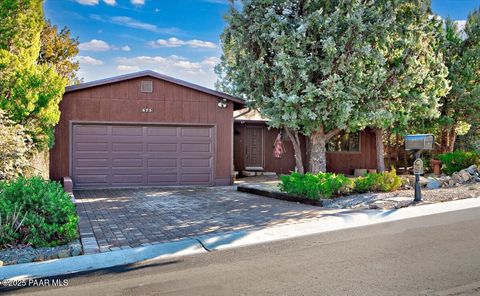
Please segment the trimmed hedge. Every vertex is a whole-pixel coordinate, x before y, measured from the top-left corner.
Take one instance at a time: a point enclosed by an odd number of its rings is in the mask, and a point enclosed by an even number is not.
[[[37,177],[29,178],[20,177],[15,180],[0,182],[0,248],[21,245],[31,245],[34,247],[52,247],[70,242],[78,237],[77,225],[79,220],[70,196],[64,191],[60,183],[56,182],[45,181]]]
[[[351,192],[354,186],[354,182],[350,179],[341,174],[326,173],[312,174],[309,173],[305,174],[293,173],[290,175],[281,176],[280,190],[295,195],[303,196],[311,199],[318,200],[321,198],[330,198],[333,196],[343,195]]]
[[[281,176],[280,190],[293,195],[297,195],[315,200],[322,198],[331,198],[335,196],[339,196],[348,194],[352,192],[364,193],[365,192],[375,191],[386,192],[398,190],[402,184],[402,179],[396,175],[396,172],[393,168],[392,171],[380,173],[367,173],[365,176],[356,178],[349,178],[341,174],[326,173],[312,174],[309,173],[305,174],[293,173],[290,175]]]
[[[450,175],[463,169],[467,168],[472,165],[480,165],[480,154],[475,151],[465,151],[457,150],[453,152],[441,154],[437,156],[442,163],[442,171],[446,174]]]

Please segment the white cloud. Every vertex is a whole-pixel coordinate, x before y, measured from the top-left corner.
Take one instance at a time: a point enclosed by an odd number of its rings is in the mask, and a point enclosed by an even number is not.
[[[85,5],[93,6],[99,4],[99,0],[75,0],[76,2],[80,4]],[[116,5],[116,0],[103,0],[103,1],[105,4],[113,6]]]
[[[76,0],[77,3],[84,5],[89,5],[91,6],[96,5],[100,2],[97,0]]]
[[[169,28],[161,28],[153,24],[143,22],[139,21],[127,16],[103,16],[95,14],[91,14],[90,17],[91,18],[98,21],[105,22],[127,27],[149,31],[162,34],[177,34],[182,31],[177,28],[173,27]]]
[[[138,6],[144,5],[145,4],[145,0],[130,0],[131,4]]]
[[[194,48],[216,48],[217,46],[215,43],[207,41],[198,40],[196,39],[183,41],[175,37],[172,37],[166,40],[164,39],[159,39],[155,41],[149,41],[147,44],[151,47],[155,48],[166,47],[173,47],[188,46]]]
[[[127,45],[123,46],[119,49],[121,50],[124,51],[128,51],[127,52],[131,50],[131,48]]]
[[[117,66],[116,69],[123,71],[137,71],[141,69],[146,70],[148,69],[184,80],[190,81],[208,87],[213,87],[216,80],[216,76],[214,72],[214,67],[219,61],[219,57],[207,57],[199,61],[194,61],[175,55],[169,56],[139,56],[130,58],[122,57],[116,59]]]
[[[89,56],[77,56],[76,59],[80,64],[80,66],[85,65],[102,65],[103,63],[103,61],[99,60]]]
[[[118,65],[116,69],[120,71],[125,71],[129,72],[138,71],[139,69],[139,67],[138,66],[122,65]]]
[[[92,39],[92,40],[82,43],[79,44],[78,48],[83,51],[107,51],[111,49],[111,46],[106,42],[102,40]]]

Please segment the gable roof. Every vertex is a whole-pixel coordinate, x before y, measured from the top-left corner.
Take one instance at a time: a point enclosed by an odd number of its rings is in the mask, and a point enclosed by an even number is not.
[[[113,83],[120,82],[137,78],[148,76],[162,80],[182,86],[198,91],[222,98],[233,102],[235,110],[242,108],[245,104],[244,100],[240,98],[229,95],[225,93],[214,90],[198,85],[182,80],[172,77],[149,70],[144,70],[146,71],[141,71],[113,77],[93,81],[65,87],[65,93],[89,88]]]

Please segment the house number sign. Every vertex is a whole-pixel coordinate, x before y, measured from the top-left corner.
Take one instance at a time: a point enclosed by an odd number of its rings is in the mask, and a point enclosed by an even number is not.
[[[422,159],[419,158],[415,160],[413,166],[413,170],[415,175],[420,175],[424,173],[424,167]]]
[[[152,113],[153,111],[153,109],[151,108],[142,108],[142,113]]]

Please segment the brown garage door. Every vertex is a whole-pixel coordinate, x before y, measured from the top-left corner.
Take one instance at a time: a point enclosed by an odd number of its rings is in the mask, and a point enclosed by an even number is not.
[[[122,125],[94,125],[74,124],[73,128],[72,155],[72,175],[75,188],[104,187],[163,186],[168,185],[213,185],[213,164],[214,136],[213,127],[179,126],[144,126]]]

